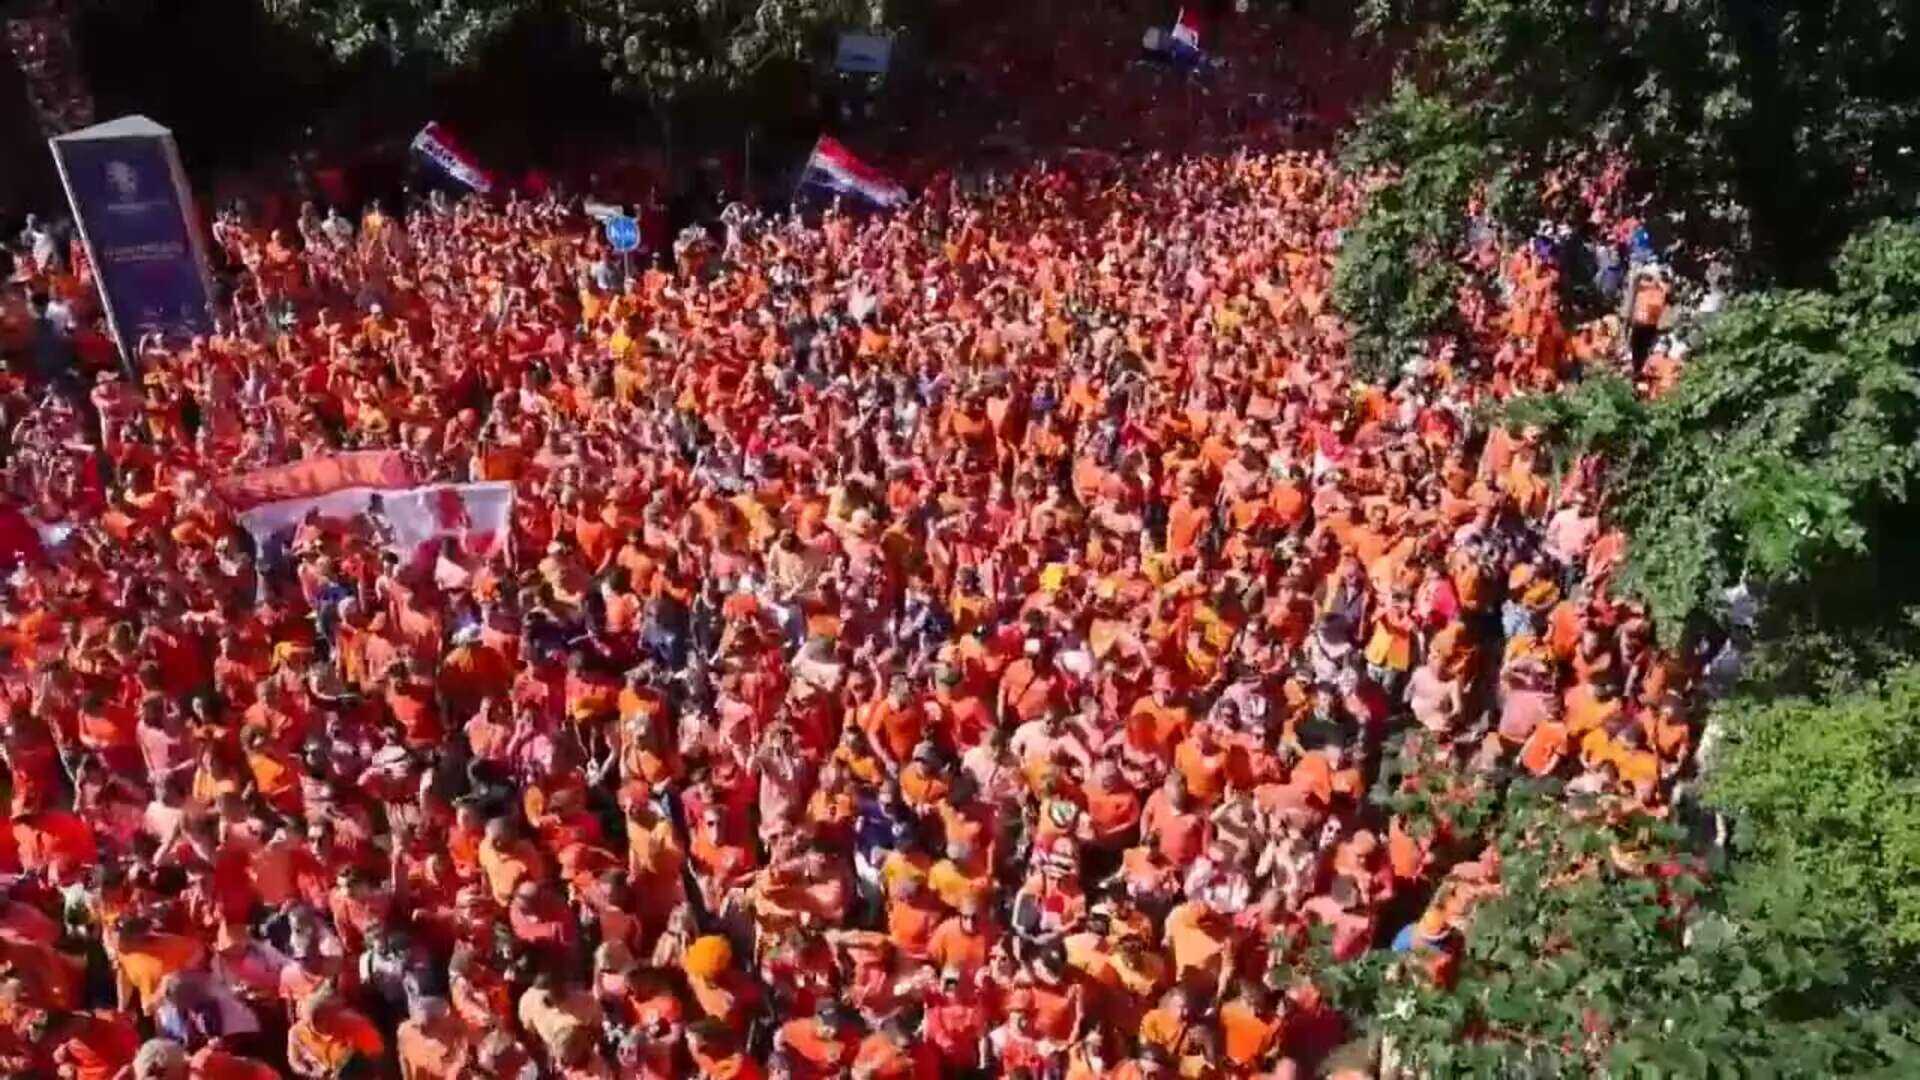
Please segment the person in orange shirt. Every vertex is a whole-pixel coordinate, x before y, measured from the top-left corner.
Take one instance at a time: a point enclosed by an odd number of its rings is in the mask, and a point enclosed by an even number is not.
[[[1660,799],[1659,782],[1662,777],[1662,765],[1660,757],[1647,747],[1645,730],[1640,725],[1628,724],[1622,727],[1615,739],[1609,762],[1621,788],[1644,807],[1653,808]]]
[[[1083,789],[1091,842],[1094,848],[1116,853],[1127,846],[1137,835],[1142,816],[1142,802],[1136,789],[1124,776],[1120,763],[1110,757],[1103,757],[1095,766],[1091,780]]]
[[[1150,1011],[1141,1020],[1137,1036],[1142,1048],[1157,1048],[1171,1061],[1178,1061],[1196,1048],[1199,1022],[1194,1013],[1192,994],[1185,987],[1177,986],[1163,996],[1160,1006]]]
[[[1622,714],[1623,705],[1618,695],[1616,677],[1607,671],[1594,681],[1578,683],[1566,692],[1564,716],[1569,738],[1580,739],[1590,732],[1604,730],[1614,727]]]
[[[79,816],[64,810],[47,808],[14,815],[11,832],[17,845],[17,859],[22,870],[45,873],[54,882],[63,884],[78,881],[83,873],[94,866],[98,857],[98,845],[92,828]]]
[[[1007,666],[999,684],[999,710],[1002,717],[1015,717],[1020,723],[1044,717],[1050,709],[1066,707],[1060,675],[1053,668],[1053,649],[1050,643],[1038,637],[1029,637],[1024,646],[1024,655]]]
[[[1204,849],[1207,831],[1207,818],[1194,803],[1181,773],[1170,772],[1165,784],[1149,798],[1141,816],[1141,842],[1152,847],[1172,866],[1184,867],[1199,857]]]
[[[725,1026],[736,1035],[744,1035],[762,994],[757,983],[734,966],[731,944],[723,936],[709,935],[692,942],[686,949],[682,964],[695,1005],[702,1015]]]
[[[924,962],[928,957],[931,939],[945,912],[945,907],[927,886],[927,878],[916,873],[898,875],[890,886],[886,914],[888,940],[904,955]]]
[[[530,842],[519,837],[513,819],[499,816],[489,821],[485,828],[485,838],[478,849],[477,860],[495,903],[504,906],[510,903],[521,881],[544,882],[548,877],[547,862],[538,849]]]
[[[1637,379],[1640,375],[1643,367],[1658,338],[1668,302],[1668,288],[1663,270],[1657,266],[1650,266],[1636,273],[1630,293],[1627,313],[1629,318],[1628,349],[1633,372]]]
[[[777,1056],[784,1055],[795,1080],[817,1080],[842,1075],[851,1067],[859,1048],[860,1038],[840,1005],[830,999],[825,999],[814,1016],[790,1020],[777,1029],[774,1038]]]
[[[378,1068],[386,1054],[385,1043],[374,1024],[335,995],[329,986],[299,1002],[296,1021],[289,1030],[287,1038],[287,1059],[293,1074],[305,1080],[327,1080],[344,1075],[352,1068]]]
[[[156,931],[144,916],[134,915],[121,920],[114,941],[113,957],[118,977],[120,1008],[128,1010],[136,1008],[150,1015],[159,1007],[161,985],[173,974],[197,968],[205,960],[206,948],[192,937]]]
[[[761,1080],[763,1074],[760,1064],[748,1055],[723,1024],[710,1020],[702,1020],[688,1026],[686,1036],[688,1051],[700,1080]]]
[[[1127,740],[1132,749],[1165,762],[1171,762],[1175,748],[1186,735],[1191,725],[1191,712],[1174,698],[1173,675],[1165,668],[1156,668],[1152,677],[1150,694],[1136,702],[1128,713]]]
[[[1567,724],[1552,720],[1539,723],[1527,737],[1520,750],[1520,760],[1523,766],[1536,776],[1545,777],[1557,771],[1571,746]]]
[[[940,922],[929,939],[927,949],[927,959],[943,972],[953,973],[970,983],[986,968],[999,938],[998,927],[980,915],[984,899],[975,895],[961,897],[957,911]]]
[[[912,1031],[904,1017],[893,1017],[882,1023],[879,1028],[860,1042],[853,1060],[853,1074],[867,1080],[938,1080],[941,1074],[938,1057],[933,1048]]]
[[[1206,539],[1213,520],[1214,510],[1211,503],[1202,501],[1196,480],[1189,478],[1183,482],[1181,494],[1169,507],[1167,512],[1166,541],[1167,554],[1179,565],[1198,558],[1201,543]]]
[[[1283,998],[1276,1004],[1274,996],[1258,983],[1242,977],[1238,982],[1233,996],[1220,1007],[1218,1016],[1222,1039],[1222,1053],[1226,1064],[1234,1069],[1251,1071],[1271,1063],[1285,1042],[1285,1003]]]
[[[1226,792],[1229,751],[1218,739],[1216,730],[1211,723],[1202,723],[1194,728],[1191,734],[1180,742],[1174,754],[1174,766],[1183,779],[1185,788],[1202,807],[1214,806]]]
[[[889,770],[897,772],[910,760],[916,747],[920,744],[925,728],[925,715],[921,707],[913,701],[909,683],[904,675],[896,675],[889,682],[885,696],[862,710],[860,723],[876,755],[889,766]]]

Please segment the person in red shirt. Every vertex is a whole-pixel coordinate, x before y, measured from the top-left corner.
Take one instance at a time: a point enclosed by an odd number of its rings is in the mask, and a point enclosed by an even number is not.
[[[52,1010],[44,1018],[42,1043],[53,1047],[51,1059],[62,1075],[77,1080],[114,1080],[133,1063],[141,1047],[140,1037],[129,1016],[103,1010],[74,1012]]]

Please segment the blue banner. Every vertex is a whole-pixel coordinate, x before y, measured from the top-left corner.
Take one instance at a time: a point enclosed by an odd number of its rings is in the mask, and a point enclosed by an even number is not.
[[[212,331],[211,293],[195,219],[169,131],[142,117],[129,117],[55,138],[51,143],[115,336],[127,355],[143,335],[158,331],[172,336]]]

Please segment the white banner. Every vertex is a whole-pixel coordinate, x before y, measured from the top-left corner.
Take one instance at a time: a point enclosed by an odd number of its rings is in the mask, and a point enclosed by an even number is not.
[[[455,539],[462,550],[479,557],[491,554],[509,539],[514,492],[511,482],[484,483],[431,485],[406,489],[349,488],[324,495],[262,504],[240,514],[238,519],[260,545],[279,532],[296,527],[316,510],[322,517],[345,518],[368,512],[377,497],[381,502],[379,516],[390,524],[393,536],[392,549],[405,559],[422,555],[422,549],[446,539]]]

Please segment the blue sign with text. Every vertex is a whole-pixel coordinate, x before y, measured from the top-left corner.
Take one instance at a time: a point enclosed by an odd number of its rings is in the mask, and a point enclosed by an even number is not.
[[[130,353],[141,336],[155,332],[173,335],[206,333],[212,331],[211,290],[193,211],[169,131],[144,117],[129,117],[57,137],[50,141],[114,332],[124,354]]]
[[[640,244],[640,234],[638,224],[634,218],[626,216],[613,216],[606,219],[604,226],[605,235],[609,244],[616,253],[626,254],[636,250]]]

